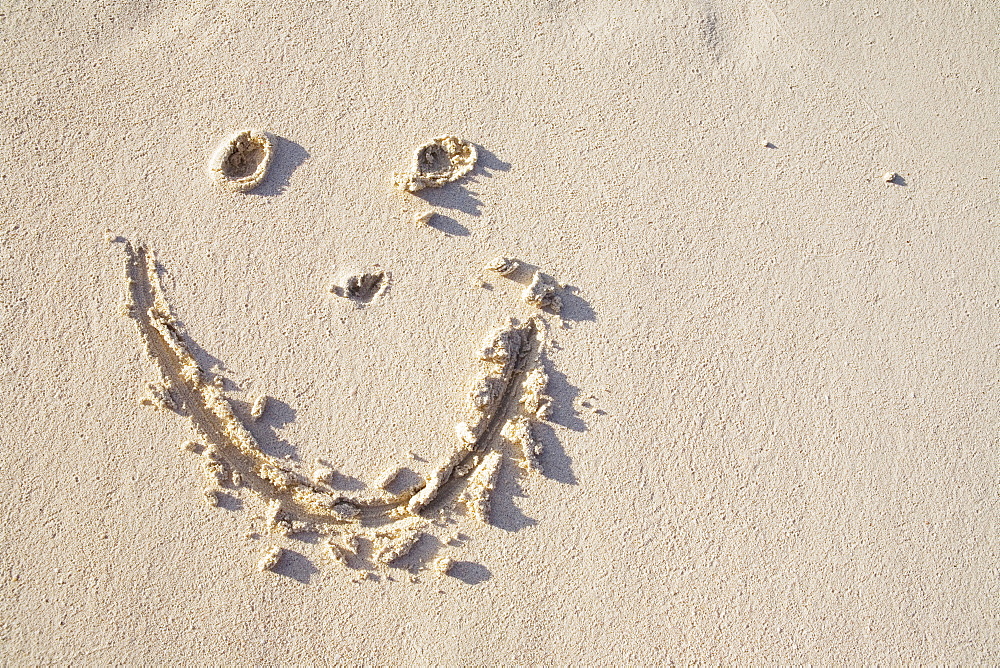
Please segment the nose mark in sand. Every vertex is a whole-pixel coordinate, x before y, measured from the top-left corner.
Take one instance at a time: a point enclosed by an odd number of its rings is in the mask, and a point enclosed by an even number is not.
[[[558,293],[567,286],[557,282],[554,278],[535,269],[531,275],[531,280],[522,292],[522,300],[527,304],[539,310],[546,310],[554,314],[559,314],[562,308],[562,299]],[[522,268],[522,264],[516,259],[502,256],[498,256],[486,264],[484,268],[486,270],[514,280],[515,276]]]
[[[341,297],[350,299],[362,304],[371,302],[376,297],[384,293],[389,284],[389,277],[386,272],[378,270],[349,276],[344,280],[342,285],[335,284],[330,288],[333,293]]]
[[[283,554],[283,549],[277,546],[273,546],[263,555],[257,564],[257,570],[262,572],[274,569],[280,561]]]
[[[273,144],[270,138],[265,132],[257,130],[243,130],[232,135],[222,142],[210,158],[208,169],[209,175],[216,184],[226,189],[241,192],[249,191],[261,183],[267,174],[273,155]]]

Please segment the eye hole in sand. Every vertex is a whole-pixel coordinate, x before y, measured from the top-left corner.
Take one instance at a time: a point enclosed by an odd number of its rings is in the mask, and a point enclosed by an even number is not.
[[[475,144],[454,136],[440,136],[418,148],[415,154],[412,170],[409,174],[399,176],[396,185],[405,192],[416,192],[427,187],[439,188],[468,174],[474,167],[478,156]]]
[[[364,303],[370,302],[384,291],[388,285],[388,277],[385,271],[373,271],[350,276],[345,279],[342,285],[333,285],[331,289],[338,296],[351,299],[357,302]]]
[[[267,174],[273,154],[273,145],[269,137],[265,132],[256,130],[245,130],[228,137],[216,150],[209,163],[209,174],[215,183],[228,189],[243,192],[248,191],[260,184]]]

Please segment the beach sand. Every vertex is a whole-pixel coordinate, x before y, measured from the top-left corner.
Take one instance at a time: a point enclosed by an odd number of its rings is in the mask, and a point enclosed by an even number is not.
[[[0,470],[0,659],[8,664],[522,664],[647,665],[674,662],[995,664],[1000,660],[998,318],[998,12],[993,3],[619,2],[456,3],[165,2],[8,4],[0,10],[3,51],[0,176]],[[468,478],[450,480],[426,508],[364,509],[360,535],[346,518],[294,535],[314,488],[351,498],[419,487],[460,447],[470,378],[504,375],[503,393],[476,418],[497,422],[472,447],[498,451]],[[165,342],[150,352],[147,305],[130,310],[129,260],[140,248],[156,258],[165,307],[159,316],[204,374],[197,388],[164,388]],[[475,168],[445,186],[407,193],[394,186],[420,146],[443,135],[460,138],[476,148]],[[218,185],[208,171],[218,145],[244,129],[267,132],[273,155],[261,183],[244,192]],[[479,359],[485,337],[511,320],[535,332],[510,368]],[[517,388],[533,368],[548,376],[551,415],[534,415]],[[499,434],[501,419],[518,414],[541,449],[534,471],[529,446]],[[212,400],[261,449],[246,455],[213,419]],[[523,299],[536,271],[562,305],[540,310]],[[254,471],[266,458],[300,482],[262,481]],[[508,276],[486,269],[498,256],[520,263]],[[461,499],[465,483],[489,503]]]

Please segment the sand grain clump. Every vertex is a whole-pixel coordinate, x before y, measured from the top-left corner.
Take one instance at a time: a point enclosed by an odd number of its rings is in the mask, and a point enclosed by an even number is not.
[[[562,306],[562,301],[558,293],[559,285],[551,278],[540,272],[536,271],[529,286],[522,292],[522,299],[528,304],[539,309],[547,309],[555,313],[560,313]]]
[[[255,397],[251,405],[250,416],[253,421],[258,421],[262,416],[267,407],[268,401],[269,399],[267,395],[262,394]]]
[[[519,416],[510,419],[504,425],[501,432],[502,437],[512,444],[520,454],[518,465],[526,472],[537,472],[541,470],[537,457],[542,454],[542,444],[535,438],[529,419]]]
[[[460,502],[464,503],[471,515],[483,523],[489,523],[490,499],[499,472],[502,459],[501,454],[496,451],[490,451],[473,471],[468,484],[459,497]]]
[[[420,227],[428,226],[430,222],[436,214],[434,211],[426,211],[414,214],[411,219],[411,223],[415,226]]]
[[[261,557],[257,564],[257,570],[261,572],[272,570],[275,568],[280,561],[284,551],[280,546],[273,546]]]
[[[508,276],[520,268],[520,263],[516,259],[498,256],[486,264],[485,269],[503,276]]]

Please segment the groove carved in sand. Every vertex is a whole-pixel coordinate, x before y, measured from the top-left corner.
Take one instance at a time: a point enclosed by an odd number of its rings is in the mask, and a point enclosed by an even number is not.
[[[513,424],[523,433],[526,421],[545,418],[548,412],[538,410],[539,403],[547,406],[546,377],[539,364],[543,341],[537,316],[519,324],[513,319],[486,339],[478,355],[477,367],[456,432],[456,445],[420,484],[394,494],[382,488],[363,493],[343,494],[328,487],[334,472],[325,468],[304,476],[287,463],[265,453],[224,396],[219,378],[213,378],[197,364],[171,310],[160,281],[154,256],[146,247],[126,244],[129,299],[126,311],[133,318],[151,356],[158,364],[162,380],[154,384],[152,405],[170,409],[188,417],[207,445],[201,449],[206,475],[217,487],[205,491],[214,505],[223,488],[248,489],[268,505],[268,529],[286,535],[309,532],[332,536],[329,549],[332,558],[343,563],[357,556],[359,536],[372,544],[372,560],[385,565],[407,554],[431,524],[421,514],[472,471],[473,475],[458,499],[476,519],[489,523],[489,501],[502,457],[496,446],[508,440]],[[538,470],[534,457],[541,451],[534,442],[529,450],[519,443],[521,453],[532,461],[520,463],[524,470]],[[196,450],[190,443],[185,449]]]

